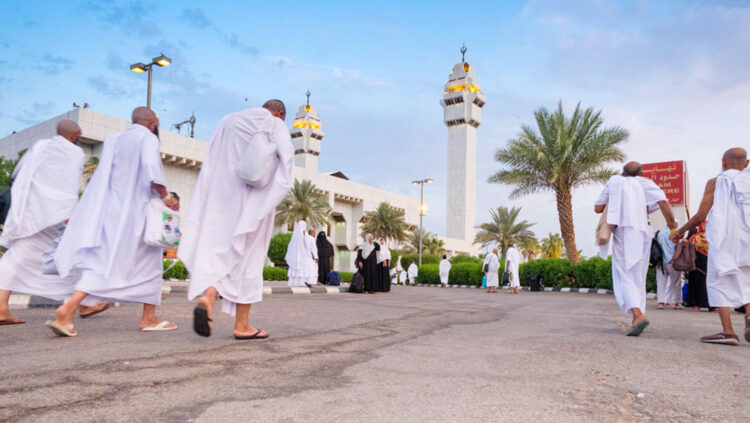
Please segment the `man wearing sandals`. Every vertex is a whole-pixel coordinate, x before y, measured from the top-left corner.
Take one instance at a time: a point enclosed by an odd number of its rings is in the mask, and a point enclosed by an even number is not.
[[[739,346],[739,338],[734,331],[731,321],[731,308],[745,306],[745,340],[750,342],[750,256],[747,251],[750,246],[750,174],[746,150],[739,148],[732,148],[725,152],[722,159],[722,172],[715,178],[708,181],[697,213],[682,227],[672,234],[671,239],[675,242],[681,242],[685,233],[701,224],[707,216],[706,237],[709,244],[706,278],[706,283],[709,305],[718,309],[723,331],[713,335],[701,337],[701,342]]]
[[[177,209],[177,201],[168,194],[161,158],[158,135],[159,120],[153,111],[145,107],[137,107],[132,114],[132,125],[125,130],[109,136],[104,142],[101,159],[94,175],[74,211],[56,252],[55,261],[61,276],[76,278],[75,290],[69,301],[57,309],[55,320],[46,323],[59,336],[77,336],[73,324],[75,308],[87,297],[116,302],[140,303],[144,306],[139,329],[145,332],[174,330],[177,326],[156,316],[155,311],[161,300],[162,272],[162,248],[147,244],[144,239],[148,201],[152,198],[161,198],[168,207]]]
[[[60,301],[64,300],[72,293],[75,281],[55,275],[42,274],[43,254],[50,249],[58,235],[58,230],[70,216],[78,200],[78,193],[84,158],[84,152],[76,145],[81,135],[81,128],[72,120],[61,120],[57,126],[57,137],[37,141],[25,155],[15,169],[11,205],[0,241],[0,245],[11,248],[0,260],[0,325],[20,324],[25,322],[11,313],[9,307],[9,299],[11,291],[40,296]],[[108,308],[106,301],[92,306],[80,306],[81,317],[89,317]]]
[[[614,226],[612,244],[612,261],[613,289],[618,304],[622,311],[632,316],[631,327],[626,336],[639,336],[649,324],[645,314],[646,298],[646,280],[649,262],[651,239],[651,231],[648,219],[648,214],[660,209],[669,227],[676,229],[677,225],[664,193],[652,180],[642,177],[642,168],[639,162],[629,162],[624,166],[622,175],[616,175],[610,178],[594,206],[596,214],[602,213],[608,204],[606,223]]]
[[[230,114],[220,122],[209,144],[196,186],[178,254],[192,275],[187,296],[190,300],[200,297],[194,311],[194,330],[201,336],[210,336],[213,328],[214,304],[218,296],[222,296],[222,310],[235,316],[233,335],[236,339],[256,339],[269,337],[266,332],[249,324],[250,305],[262,301],[263,285],[263,267],[274,225],[275,210],[294,184],[294,152],[289,131],[284,122],[286,112],[284,104],[278,100],[269,100],[263,106]],[[239,175],[247,175],[239,160],[252,141],[273,144],[278,162],[273,169],[263,169],[270,171],[268,183],[259,187]]]

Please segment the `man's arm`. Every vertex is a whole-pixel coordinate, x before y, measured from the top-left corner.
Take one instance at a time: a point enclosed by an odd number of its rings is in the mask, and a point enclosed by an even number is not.
[[[157,192],[162,200],[164,200],[165,205],[170,208],[174,210],[178,210],[179,208],[178,204],[178,200],[172,197],[168,192],[165,186],[152,182],[150,187]]]
[[[683,237],[685,233],[701,224],[706,218],[713,205],[715,187],[716,183],[716,177],[707,182],[703,197],[697,212],[693,217],[689,219],[687,223],[670,235],[670,240],[675,242]]]
[[[667,226],[671,229],[675,229],[678,225],[676,220],[674,216],[668,201],[663,200],[658,202],[658,205],[667,223]]]

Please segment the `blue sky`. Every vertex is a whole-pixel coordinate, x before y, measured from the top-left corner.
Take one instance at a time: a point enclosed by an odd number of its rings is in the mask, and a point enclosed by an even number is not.
[[[623,148],[629,159],[645,162],[686,159],[691,183],[691,209],[696,210],[705,181],[719,170],[719,157],[728,146],[748,146],[747,125],[750,106],[750,3],[738,1],[530,1],[511,2],[339,2],[53,1],[2,1],[0,7],[0,137],[67,111],[73,103],[89,102],[93,110],[127,119],[132,108],[145,102],[146,77],[128,71],[130,63],[149,60],[163,52],[174,60],[172,66],[154,71],[153,103],[164,129],[196,112],[196,137],[207,140],[220,118],[231,111],[256,106],[272,96],[284,100],[292,116],[310,88],[326,133],[320,158],[320,171],[341,170],[354,180],[416,197],[419,191],[409,181],[430,176],[437,181],[425,190],[430,212],[425,221],[426,230],[442,234],[445,227],[445,132],[439,100],[452,65],[460,60],[459,46],[468,45],[467,61],[474,66],[487,100],[478,137],[478,172],[477,225],[486,219],[492,206],[524,206],[523,217],[538,224],[533,228],[538,235],[559,231],[552,194],[541,194],[509,201],[510,187],[485,183],[498,166],[491,156],[525,125],[532,123],[532,111],[542,106],[553,108],[559,100],[570,111],[576,103],[602,110],[606,125],[626,127],[632,135]],[[588,255],[594,254],[592,203],[601,187],[592,185],[574,193],[574,214],[579,247]]]

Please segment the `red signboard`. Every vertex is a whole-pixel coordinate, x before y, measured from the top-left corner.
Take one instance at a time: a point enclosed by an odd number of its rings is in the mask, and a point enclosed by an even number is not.
[[[657,163],[643,164],[643,176],[652,179],[665,193],[670,205],[674,206],[681,205],[686,205],[687,187],[687,182],[686,171],[684,161],[670,161]]]

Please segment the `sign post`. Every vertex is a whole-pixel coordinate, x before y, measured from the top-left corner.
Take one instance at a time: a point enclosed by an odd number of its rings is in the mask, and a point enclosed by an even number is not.
[[[689,217],[689,188],[686,164],[684,161],[671,161],[665,162],[643,164],[643,176],[652,180],[663,190],[672,209],[673,213],[680,224],[684,224]],[[656,213],[651,216],[652,224],[656,230],[666,227],[666,223],[660,213]]]

